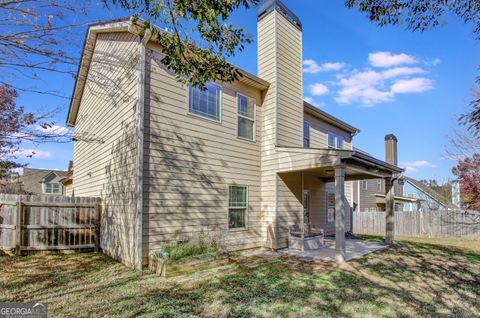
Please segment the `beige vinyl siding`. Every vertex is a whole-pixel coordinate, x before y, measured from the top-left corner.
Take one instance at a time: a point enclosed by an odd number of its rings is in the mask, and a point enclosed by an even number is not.
[[[217,122],[189,114],[188,109],[188,88],[176,80],[175,76],[161,64],[162,56],[157,47],[152,44],[147,47],[147,72],[145,118],[144,191],[143,237],[144,259],[148,256],[147,250],[159,247],[162,243],[187,239],[197,236],[202,232],[219,236],[228,249],[239,249],[262,246],[260,196],[260,141],[262,137],[261,124],[262,112],[260,92],[239,83],[222,85],[221,100],[221,121]],[[241,185],[248,186],[248,230],[228,230],[228,185]],[[256,141],[248,141],[237,137],[237,92],[256,100]]]
[[[281,14],[274,10],[265,15],[258,23],[258,69],[260,77],[271,83],[265,97],[263,108],[264,118],[262,149],[262,210],[264,221],[267,247],[280,248],[287,246],[288,230],[288,225],[299,221],[302,213],[301,194],[301,179],[299,174],[283,174],[279,177],[276,173],[278,167],[275,146],[292,146],[301,147],[303,140],[303,109],[301,32],[295,27]]]
[[[345,138],[344,147],[345,149],[349,150],[353,149],[352,144],[352,139],[350,133],[317,118],[309,113],[305,112],[304,115],[304,119],[310,123],[310,148],[328,148],[328,133],[332,132]],[[328,222],[327,215],[327,205],[326,198],[328,192],[335,192],[335,186],[333,182],[327,183],[323,183],[317,179],[317,182],[323,184],[316,186],[310,182],[310,186],[314,187],[315,191],[320,193],[314,199],[319,201],[314,204],[319,207],[319,217],[315,219],[315,225],[324,229],[327,235],[333,235],[335,228],[335,222]],[[347,206],[349,210],[353,207],[353,202],[357,202],[353,198],[353,181],[347,181],[345,184],[345,195]],[[351,229],[351,213],[347,213],[345,227],[347,231]]]
[[[262,107],[262,111],[263,119],[260,127],[262,134],[260,139],[261,143],[261,194],[262,200],[261,207],[262,223],[263,227],[260,233],[264,236],[265,246],[275,248],[278,229],[276,225],[277,205],[277,188],[278,178],[276,174],[275,158],[276,154],[275,150],[276,138],[277,112],[276,107],[277,78],[276,67],[277,69],[276,50],[277,43],[275,30],[276,26],[276,14],[269,14],[258,21],[258,71],[259,77],[269,82],[270,86],[265,95]]]
[[[136,63],[138,59],[137,48],[137,37],[129,33],[105,33],[98,34],[85,88],[82,97],[75,129],[73,190],[76,196],[99,196],[103,198],[102,218],[101,247],[105,253],[129,265],[133,265],[133,245],[134,241],[133,230],[134,202],[135,124],[135,108],[137,89]]]

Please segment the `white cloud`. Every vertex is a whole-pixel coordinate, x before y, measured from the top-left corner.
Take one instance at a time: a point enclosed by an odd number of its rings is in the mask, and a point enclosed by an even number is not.
[[[68,135],[72,133],[71,129],[68,128],[63,126],[55,125],[47,126],[43,127],[39,125],[38,124],[35,128],[35,129],[43,134],[51,136],[64,136]]]
[[[341,87],[337,93],[336,102],[343,104],[350,104],[356,102],[369,106],[384,102],[392,101],[397,93],[416,93],[425,91],[433,88],[433,81],[423,77],[410,78],[413,75],[426,73],[425,70],[419,67],[395,67],[380,71],[368,69],[364,71],[354,70],[350,75],[344,76],[340,76],[337,84]]]
[[[419,160],[417,161],[409,162],[405,162],[399,163],[404,166],[419,167],[429,167],[434,168],[438,166],[434,164],[429,162],[430,161],[423,160]]]
[[[304,100],[308,103],[313,105],[315,102],[313,99],[314,98],[309,97],[305,97]]]
[[[433,88],[433,81],[429,79],[425,78],[414,78],[410,79],[405,79],[396,81],[390,88],[393,93],[416,93],[423,92],[429,90]]]
[[[316,96],[320,96],[328,93],[329,91],[328,87],[325,85],[321,83],[316,83],[309,86],[310,92],[312,95]]]
[[[406,173],[407,172],[408,173],[417,172],[419,168],[435,168],[438,166],[426,160],[417,160],[419,161],[405,162],[400,163],[400,166],[404,167]]]
[[[394,54],[390,52],[384,51],[378,52],[370,53],[368,58],[372,66],[377,67],[388,67],[400,65],[405,64],[411,64],[418,63],[418,60],[414,56],[403,53],[398,54]]]
[[[405,167],[405,172],[407,173],[411,172],[410,173],[418,171],[418,169],[414,167],[408,166]]]
[[[338,71],[346,67],[346,63],[336,62],[327,62],[320,65],[314,60],[308,59],[303,61],[303,63],[304,67],[302,72],[316,74],[314,73],[333,71]]]
[[[51,153],[47,151],[40,150],[34,149],[18,149],[11,154],[14,156],[20,158],[30,158],[30,157],[42,159],[46,159],[51,158]]]

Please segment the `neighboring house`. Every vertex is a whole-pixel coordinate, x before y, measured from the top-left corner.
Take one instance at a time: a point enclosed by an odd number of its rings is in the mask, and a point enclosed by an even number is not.
[[[371,179],[369,180],[360,180],[355,182],[353,186],[353,201],[355,206],[355,210],[360,212],[385,211],[385,179]],[[395,196],[395,210],[399,211],[403,210],[405,205],[413,206],[419,203],[418,199],[409,197],[404,194],[404,181],[401,179],[395,182],[394,190]],[[398,163],[398,140],[395,135],[391,134],[385,135],[385,161],[396,166]]]
[[[18,172],[9,172],[11,173],[7,173],[4,177],[0,178],[0,193],[13,194],[18,194],[22,193],[22,184]]]
[[[451,193],[452,193],[451,197],[452,201],[451,201],[453,206],[461,208],[461,195],[460,184],[459,180],[453,180],[451,183]]]
[[[41,169],[31,168],[23,168],[23,175],[19,177],[22,184],[22,189],[24,193],[33,194],[64,195],[64,187],[59,181],[66,176],[67,172],[66,171],[56,170]]]
[[[64,189],[64,195],[67,196],[74,196],[73,185],[73,161],[69,161],[69,163],[67,173],[63,178],[58,181],[63,185]]]
[[[449,201],[449,199],[439,193],[424,183],[415,179],[404,176],[403,178],[405,183],[404,192],[407,197],[418,199],[419,203],[415,204],[406,205],[404,208],[405,211],[420,211],[431,210],[450,209],[455,208]]]
[[[233,83],[207,83],[205,91],[182,84],[161,62],[162,50],[149,36],[128,19],[96,24],[89,27],[66,124],[75,127],[74,146],[73,190],[76,196],[102,196],[101,247],[105,253],[139,269],[148,264],[150,251],[165,243],[188,239],[205,232],[222,236],[226,249],[233,250],[261,247],[276,249],[288,247],[288,226],[305,221],[323,229],[330,235],[336,234],[337,257],[341,260],[345,253],[344,232],[350,229],[353,200],[352,181],[374,178],[392,179],[404,170],[352,148],[352,139],[360,130],[303,101],[302,46],[302,26],[300,20],[279,1],[269,1],[258,13],[258,77],[240,69],[242,76]],[[392,226],[387,226],[387,241],[393,240]],[[386,217],[392,225],[389,211]]]

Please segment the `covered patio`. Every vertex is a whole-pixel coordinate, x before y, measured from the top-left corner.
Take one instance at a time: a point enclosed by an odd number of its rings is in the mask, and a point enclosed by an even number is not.
[[[288,248],[277,251],[281,254],[292,256],[308,260],[319,261],[336,261],[335,239],[331,238],[326,238],[324,247],[319,249],[302,251]],[[388,244],[380,242],[371,242],[363,240],[353,239],[346,239],[345,244],[345,261],[349,261],[383,249],[389,246]]]
[[[386,223],[385,244],[392,244],[394,240],[394,186],[404,170],[396,166],[377,159],[363,152],[354,150],[322,149],[309,148],[277,147],[279,168],[278,173],[280,177],[292,175],[300,176],[302,193],[305,188],[305,175],[315,176],[319,183],[334,183],[335,205],[334,203],[335,242],[326,240],[326,245],[331,247],[323,253],[331,256],[334,250],[334,257],[337,262],[342,262],[355,255],[355,250],[368,250],[367,245],[353,242],[347,243],[345,236],[346,228],[345,219],[350,210],[345,194],[345,181],[376,179],[385,179],[385,211]],[[300,238],[304,240],[309,234],[307,230],[309,226],[305,221],[305,211],[301,218],[300,225],[302,229]],[[324,247],[316,250],[307,253],[322,253]],[[304,244],[298,252],[305,252]],[[306,210],[305,202],[301,202]]]

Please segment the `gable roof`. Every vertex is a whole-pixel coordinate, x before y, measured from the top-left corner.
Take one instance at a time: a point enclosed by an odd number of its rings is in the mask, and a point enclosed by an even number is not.
[[[97,36],[100,33],[104,33],[127,32],[140,35],[143,31],[138,26],[138,24],[134,24],[131,17],[124,18],[106,21],[89,25],[85,37],[83,45],[81,59],[78,68],[67,117],[67,126],[74,126],[75,124],[78,111],[88,75],[88,72],[92,58]],[[269,87],[270,83],[236,66],[232,65],[242,74],[238,81],[244,84],[261,90],[265,90]]]
[[[20,178],[20,180],[23,184],[23,190],[29,193],[35,193],[42,194],[42,183],[44,179],[53,173],[59,178],[66,177],[67,171],[47,169],[24,168],[23,174]]]
[[[360,130],[356,128],[326,112],[305,101],[303,102],[304,108],[304,109],[314,116],[328,123],[341,129],[351,133],[353,135],[359,134]]]
[[[449,202],[435,190],[427,186],[423,183],[415,179],[405,176],[403,176],[403,179],[417,189],[422,192],[435,201],[446,208],[451,208],[453,207],[451,203]]]

